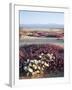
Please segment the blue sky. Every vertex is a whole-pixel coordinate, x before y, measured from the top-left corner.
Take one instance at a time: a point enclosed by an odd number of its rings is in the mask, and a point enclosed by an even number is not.
[[[48,12],[39,12],[35,11],[37,12],[33,11],[20,11],[19,15],[20,13],[20,25],[29,25],[33,24],[31,25],[36,24],[55,24],[64,25],[64,13]]]

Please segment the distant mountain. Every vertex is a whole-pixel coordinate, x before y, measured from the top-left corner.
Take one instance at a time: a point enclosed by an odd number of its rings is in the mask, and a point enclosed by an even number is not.
[[[20,28],[64,28],[64,25],[62,24],[35,24],[23,25],[24,24],[20,25]]]

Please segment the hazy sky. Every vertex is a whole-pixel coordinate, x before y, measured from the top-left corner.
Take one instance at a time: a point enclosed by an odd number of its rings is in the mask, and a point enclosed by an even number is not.
[[[43,12],[29,11],[20,11],[19,15],[20,13],[20,25],[26,25],[33,24],[31,25],[36,24],[61,24],[62,25],[63,24],[64,26],[64,13],[48,12]]]

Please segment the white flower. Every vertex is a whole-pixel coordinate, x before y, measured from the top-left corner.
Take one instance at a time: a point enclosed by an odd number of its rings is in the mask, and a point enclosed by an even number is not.
[[[47,67],[49,67],[49,64],[45,62],[44,65]]]
[[[28,71],[32,73],[33,71],[33,69],[29,67],[28,70]]]
[[[40,56],[39,54],[39,58],[42,58],[41,54]]]
[[[33,65],[33,68],[36,69],[37,69],[37,67],[34,63]]]
[[[24,69],[26,72],[28,68],[27,67],[26,65],[24,68]]]

